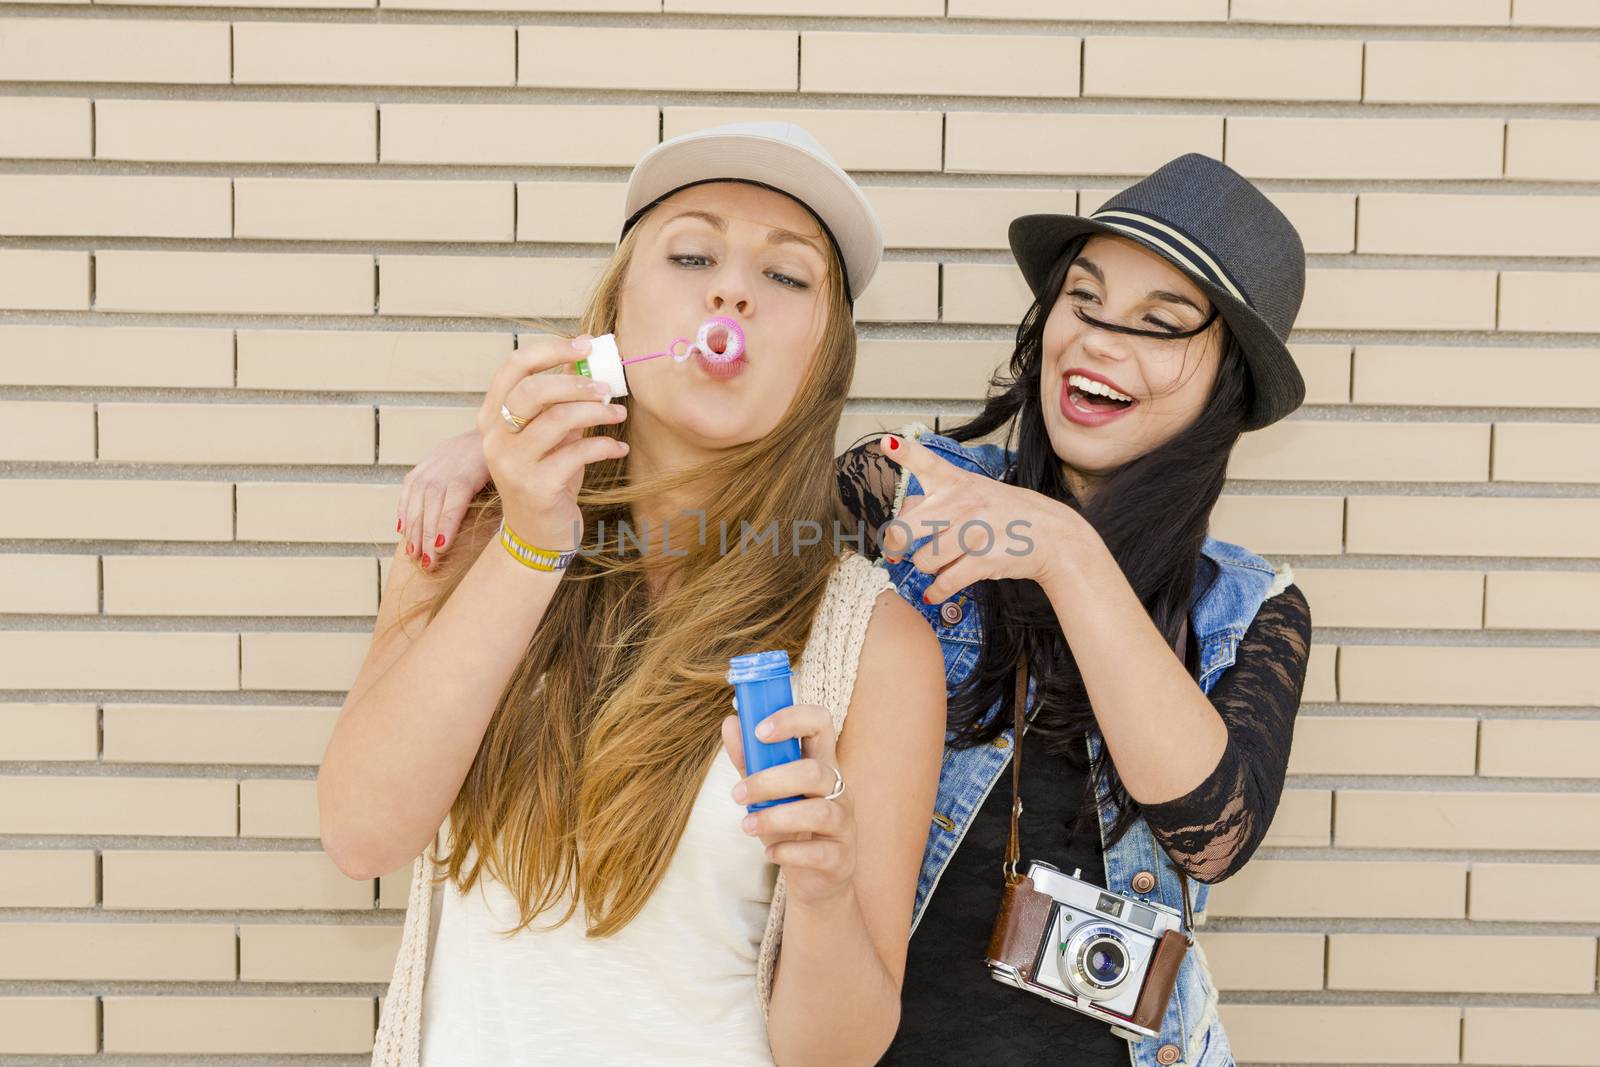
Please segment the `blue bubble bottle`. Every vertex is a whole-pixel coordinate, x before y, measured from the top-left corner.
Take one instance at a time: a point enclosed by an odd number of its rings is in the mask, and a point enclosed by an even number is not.
[[[803,755],[800,739],[792,738],[771,742],[760,741],[755,735],[756,727],[772,713],[793,705],[790,662],[787,651],[777,650],[735,656],[730,659],[727,678],[735,691],[735,704],[740,724],[747,777],[770,768],[801,759]],[[747,811],[754,812],[774,805],[801,799],[798,795],[759,802],[747,806]]]

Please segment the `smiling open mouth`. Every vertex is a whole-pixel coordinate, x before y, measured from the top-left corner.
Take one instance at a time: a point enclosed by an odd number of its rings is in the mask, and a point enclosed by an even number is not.
[[[1061,414],[1069,421],[1084,427],[1099,427],[1117,420],[1138,405],[1139,401],[1104,382],[1080,373],[1068,373],[1061,384],[1060,405]]]
[[[1076,388],[1071,388],[1068,399],[1083,410],[1097,413],[1126,410],[1133,406],[1133,401],[1122,401],[1082,391]]]
[[[1131,409],[1137,402],[1132,397],[1122,393],[1110,386],[1096,380],[1075,374],[1068,376],[1069,400],[1082,410],[1094,413],[1106,413]]]

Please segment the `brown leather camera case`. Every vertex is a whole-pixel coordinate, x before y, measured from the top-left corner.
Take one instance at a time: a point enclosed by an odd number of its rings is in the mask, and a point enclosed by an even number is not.
[[[1164,1015],[1188,946],[1186,937],[1181,931],[1167,930],[1159,941],[1131,1020],[1135,1026],[1158,1031]]]
[[[1034,958],[1050,917],[1053,899],[1049,894],[1037,892],[1028,877],[1004,887],[1001,905],[987,949],[987,959],[1014,967],[1029,981],[1033,980]]]

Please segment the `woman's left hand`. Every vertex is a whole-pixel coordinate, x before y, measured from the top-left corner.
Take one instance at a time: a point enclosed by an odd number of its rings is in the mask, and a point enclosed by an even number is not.
[[[915,474],[925,493],[907,497],[896,517],[883,525],[880,536],[884,558],[895,563],[915,540],[933,535],[910,559],[917,570],[938,575],[923,593],[927,603],[940,603],[962,589],[984,579],[1030,579],[1047,586],[1070,552],[1074,537],[1088,525],[1081,515],[1065,504],[1043,494],[956,467],[914,439],[886,433],[880,442],[881,453]]]
[[[796,704],[772,713],[757,730],[761,740],[769,742],[798,737],[802,745],[802,759],[743,777],[732,792],[732,799],[741,806],[795,795],[803,798],[744,815],[742,826],[746,833],[761,838],[769,859],[783,868],[790,898],[819,903],[850,891],[855,870],[856,832],[852,797],[848,788],[834,800],[822,799],[835,789],[836,743],[830,710],[818,705]],[[742,740],[738,718],[730,715],[722,722],[722,737],[727,754],[741,776],[745,775]]]

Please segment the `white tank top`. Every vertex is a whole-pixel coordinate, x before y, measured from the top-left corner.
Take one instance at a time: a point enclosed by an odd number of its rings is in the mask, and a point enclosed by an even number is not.
[[[553,931],[542,918],[509,939],[501,936],[519,921],[515,898],[503,883],[482,876],[465,896],[446,882],[423,995],[420,1063],[426,1067],[460,1064],[483,1065],[609,1063],[771,1064],[765,1026],[753,989],[758,954],[778,868],[765,859],[761,842],[738,828],[745,811],[729,797],[738,775],[720,750],[696,798],[682,839],[661,882],[639,915],[614,936],[586,939],[582,911]]]
[[[784,879],[765,858],[760,841],[739,830],[744,811],[730,796],[737,774],[719,747],[696,798],[683,837],[661,882],[638,917],[610,938],[586,939],[581,912],[555,931],[542,919],[509,939],[500,935],[518,922],[514,899],[504,885],[483,877],[464,895],[449,881],[431,887],[436,872],[426,851],[414,861],[402,941],[374,1040],[373,1067],[505,1067],[523,1064],[771,1064],[764,1017],[782,930]],[[863,641],[877,596],[894,588],[884,569],[847,550],[835,568],[794,671],[795,700],[829,707],[837,733],[846,718]]]

